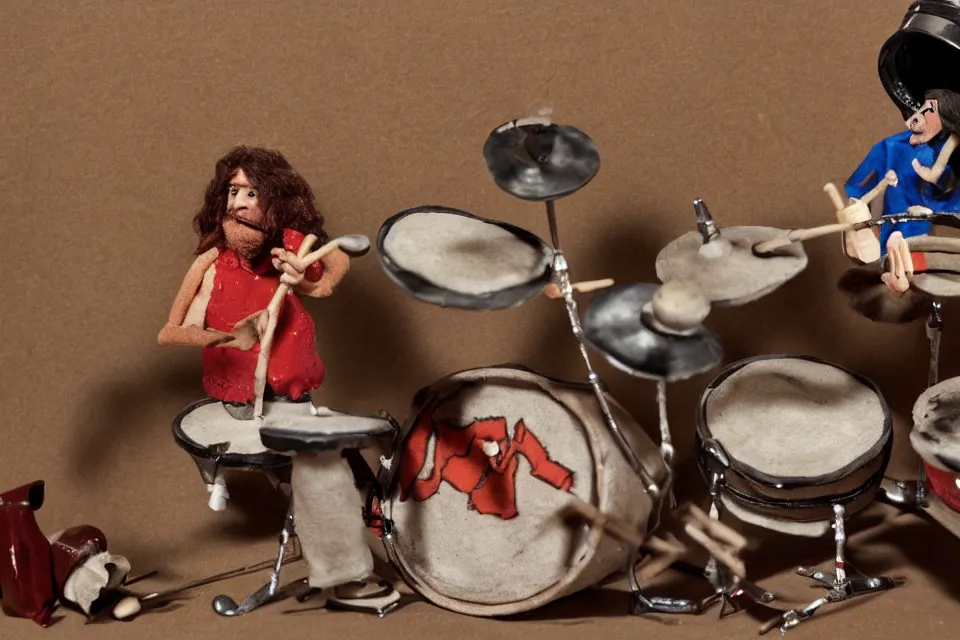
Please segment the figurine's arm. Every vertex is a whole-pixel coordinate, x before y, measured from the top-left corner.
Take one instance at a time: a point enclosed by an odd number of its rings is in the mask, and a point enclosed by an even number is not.
[[[309,297],[320,298],[330,296],[349,270],[350,266],[350,257],[344,252],[338,248],[321,258],[322,266],[322,274],[319,279],[314,281],[306,277],[295,287],[296,291]]]
[[[922,179],[933,184],[938,184],[943,174],[947,167],[950,157],[957,147],[960,139],[956,133],[951,133],[941,150],[933,166],[929,167],[924,167],[916,157],[912,162],[913,168]]]
[[[218,250],[214,248],[200,255],[191,266],[182,283],[171,309],[167,322],[158,335],[158,343],[162,346],[193,346],[206,347],[219,346],[235,339],[231,334],[205,329],[202,324],[196,324],[198,307],[194,304],[198,299],[203,282],[208,270],[213,266],[218,255]]]

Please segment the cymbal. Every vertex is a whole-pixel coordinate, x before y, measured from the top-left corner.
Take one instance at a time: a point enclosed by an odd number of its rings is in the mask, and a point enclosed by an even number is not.
[[[893,293],[881,279],[881,275],[876,267],[854,267],[844,272],[837,284],[838,289],[845,295],[856,312],[872,321],[895,324],[906,324],[929,316],[932,311],[932,299],[912,286],[900,297]]]
[[[575,127],[555,124],[544,118],[526,118],[510,121],[496,128],[488,137],[484,145],[483,152],[488,169],[498,187],[516,197],[531,201],[550,201],[572,194],[587,184],[598,172],[600,163],[599,154],[591,138]]]
[[[662,249],[656,259],[656,275],[664,284],[676,280],[693,281],[714,306],[737,306],[751,302],[772,292],[797,275],[807,266],[808,259],[801,242],[789,244],[770,253],[759,255],[753,250],[755,245],[784,235],[784,229],[763,226],[746,226],[718,228],[702,200],[695,200],[694,206],[698,219],[698,231],[684,234]]]
[[[675,294],[680,287],[694,287],[689,283],[676,283],[668,285],[637,283],[626,285],[616,285],[596,293],[587,307],[584,320],[584,332],[587,342],[606,357],[613,366],[634,376],[671,382],[686,379],[715,367],[722,359],[723,351],[716,337],[698,323],[707,314],[701,310],[681,330],[675,320],[683,315],[690,317],[681,307],[690,308],[691,304],[684,304],[684,290],[678,295],[662,296],[671,298],[654,309],[657,292]],[[709,310],[709,303],[701,296],[698,302]],[[678,298],[682,299],[680,305],[674,304]]]

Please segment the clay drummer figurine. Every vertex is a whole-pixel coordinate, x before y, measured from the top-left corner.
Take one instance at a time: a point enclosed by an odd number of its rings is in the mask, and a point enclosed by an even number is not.
[[[328,241],[323,218],[316,210],[314,194],[308,184],[279,152],[260,148],[236,147],[219,160],[206,192],[203,205],[194,218],[194,227],[199,236],[198,255],[185,277],[158,340],[159,344],[202,347],[204,392],[220,401],[235,419],[253,419],[255,406],[255,373],[259,354],[258,341],[267,329],[267,308],[281,284],[303,295],[318,298],[330,296],[350,267],[349,256],[338,248],[307,267],[297,254],[306,236],[312,234],[320,246]],[[296,295],[288,295],[281,308],[270,353],[266,392],[273,401],[309,402],[309,392],[322,384],[326,370],[316,351],[314,323]]]
[[[878,187],[893,172],[897,177],[896,183],[885,191],[883,201],[883,215],[945,213],[960,213],[960,192],[956,188],[957,174],[952,165],[952,157],[960,138],[960,94],[945,89],[938,89],[925,92],[923,105],[905,121],[906,130],[877,142],[846,183],[845,189],[848,196],[859,199]],[[920,220],[881,225],[879,238],[881,249],[886,251],[888,238],[896,230],[905,238],[931,234],[932,222]]]

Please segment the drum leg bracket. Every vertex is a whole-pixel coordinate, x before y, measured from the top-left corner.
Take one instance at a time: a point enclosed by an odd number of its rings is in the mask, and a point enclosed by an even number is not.
[[[835,571],[831,572],[805,567],[801,567],[796,570],[797,574],[811,579],[829,590],[827,594],[801,609],[791,609],[769,622],[761,628],[760,633],[764,634],[775,628],[779,627],[781,634],[810,618],[824,605],[841,602],[857,597],[891,589],[901,585],[904,580],[886,577],[869,578],[865,576],[846,561],[845,552],[846,536],[844,526],[845,508],[841,505],[834,505],[835,520],[834,524],[836,549]],[[849,577],[847,572],[858,575],[854,578]]]

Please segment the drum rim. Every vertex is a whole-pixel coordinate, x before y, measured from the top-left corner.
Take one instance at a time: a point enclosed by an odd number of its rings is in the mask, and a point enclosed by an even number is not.
[[[388,470],[381,465],[381,474],[378,478],[384,494],[381,509],[389,505],[392,521],[396,477],[403,443],[423,408],[426,395],[442,392],[444,398],[466,386],[485,382],[499,371],[513,371],[540,378],[548,382],[562,384],[581,391],[592,389],[590,384],[577,381],[568,381],[542,374],[525,365],[513,363],[465,368],[441,377],[417,391],[414,396],[409,413],[395,437],[391,463]],[[488,616],[509,615],[518,611],[526,611],[525,603],[548,603],[554,594],[560,593],[576,580],[579,573],[570,568],[554,583],[531,595],[511,601],[492,603],[479,603],[446,595],[427,583],[412,571],[400,552],[397,542],[402,533],[395,524],[392,534],[381,538],[387,557],[411,588],[436,605],[455,611],[472,615]],[[605,535],[601,527],[590,526],[583,539],[584,553],[578,555],[576,566],[584,566],[594,557]],[[597,466],[593,471],[595,484],[602,480],[604,470],[597,452],[594,437],[585,427],[590,454]],[[567,411],[572,411],[568,406],[531,380],[532,385],[544,392],[552,401],[560,403]],[[477,379],[453,379],[462,375],[472,373],[478,374]],[[599,501],[596,486],[591,501]]]
[[[707,423],[707,406],[712,393],[733,374],[753,363],[769,360],[801,360],[834,368],[850,376],[868,388],[879,401],[884,417],[881,435],[871,447],[851,462],[829,473],[812,476],[775,476],[758,470],[737,460],[724,451],[728,461],[728,468],[756,483],[766,486],[785,489],[823,485],[832,483],[853,473],[884,453],[893,443],[893,427],[892,412],[878,385],[872,380],[841,365],[818,357],[800,354],[781,353],[752,356],[736,361],[724,368],[705,388],[698,401],[696,416],[696,431],[701,451],[707,441],[723,446],[712,434]]]
[[[442,307],[481,310],[501,310],[515,307],[539,294],[550,282],[553,276],[552,251],[548,244],[534,233],[512,224],[490,219],[455,208],[441,205],[420,205],[402,210],[383,222],[377,236],[377,255],[382,268],[389,278],[415,299]],[[395,225],[403,219],[414,214],[430,212],[462,216],[506,230],[526,244],[538,250],[548,259],[544,271],[535,278],[523,283],[483,294],[470,294],[447,289],[418,274],[400,267],[384,248],[384,242]]]
[[[718,483],[718,488],[721,493],[729,497],[735,502],[748,508],[752,506],[765,509],[780,510],[784,512],[821,508],[834,504],[848,504],[871,492],[876,492],[886,476],[886,471],[892,454],[893,442],[892,437],[881,453],[882,461],[876,471],[864,482],[849,490],[815,498],[793,499],[783,499],[760,497],[750,495],[731,487],[724,482]],[[783,487],[788,489],[791,487],[786,485]]]
[[[510,148],[501,141],[506,133],[514,129],[519,129],[515,122],[524,118],[518,118],[504,122],[492,129],[485,140],[482,151],[487,169],[497,187],[510,195],[529,202],[543,202],[557,200],[571,195],[584,188],[595,179],[601,169],[601,158],[595,142],[591,136],[579,128],[572,125],[563,125],[551,121],[548,126],[554,127],[559,133],[570,133],[588,143],[588,151],[594,165],[590,175],[587,179],[575,187],[556,191],[547,197],[516,194],[507,188],[507,184],[499,173],[495,171],[493,165],[498,153],[510,153]],[[503,129],[511,124],[515,125],[511,128]]]
[[[270,451],[253,454],[224,453],[220,456],[212,456],[208,448],[198,444],[188,438],[182,430],[181,424],[184,417],[201,406],[222,401],[212,397],[207,397],[188,404],[175,417],[172,423],[172,432],[175,442],[184,450],[194,458],[202,460],[215,461],[218,466],[225,468],[266,470],[285,467],[291,465],[290,457]]]
[[[347,449],[364,447],[368,442],[391,435],[396,432],[390,421],[383,417],[337,411],[337,413],[345,414],[351,417],[371,419],[383,422],[383,429],[375,431],[360,431],[342,432],[334,434],[310,434],[306,432],[278,427],[263,426],[259,429],[262,441],[267,448],[275,452],[281,450],[308,454],[312,452],[320,453],[342,449]],[[313,436],[311,442],[315,443],[319,440],[323,442],[323,446],[318,447],[304,441],[303,435]],[[300,439],[292,439],[298,435]],[[328,445],[327,439],[331,440]]]

